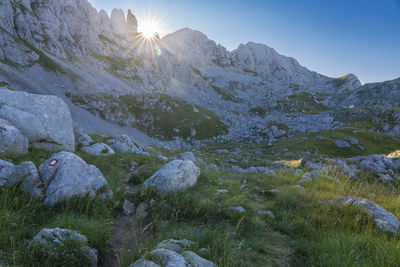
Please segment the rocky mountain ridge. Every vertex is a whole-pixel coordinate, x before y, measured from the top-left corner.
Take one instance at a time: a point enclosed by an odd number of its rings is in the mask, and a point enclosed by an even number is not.
[[[64,99],[70,107],[73,116],[75,128],[88,132],[96,132],[95,121],[101,131],[117,131],[137,135],[137,131],[128,129],[137,128],[152,136],[167,140],[174,140],[180,144],[210,137],[202,133],[201,125],[222,123],[228,128],[218,127],[213,131],[212,138],[233,139],[249,138],[256,142],[268,140],[272,143],[278,138],[305,132],[312,132],[346,126],[346,120],[343,116],[343,109],[359,107],[365,103],[363,99],[370,96],[370,85],[366,85],[362,98],[358,98],[361,84],[356,76],[348,75],[338,78],[330,78],[309,70],[301,65],[294,59],[280,55],[273,49],[265,45],[253,43],[242,44],[235,51],[230,51],[210,40],[202,33],[186,28],[159,39],[145,40],[137,30],[137,21],[131,11],[126,18],[123,10],[113,9],[110,18],[104,10],[97,12],[87,0],[4,0],[0,6],[0,80],[12,85],[13,89],[45,94],[54,94]],[[159,116],[145,111],[150,108],[180,118],[194,121],[187,129],[178,125],[163,125]],[[391,92],[385,95],[395,94],[397,81],[374,85]],[[143,142],[155,142],[143,137]],[[152,131],[147,126],[156,124]],[[391,107],[397,105],[391,99]]]

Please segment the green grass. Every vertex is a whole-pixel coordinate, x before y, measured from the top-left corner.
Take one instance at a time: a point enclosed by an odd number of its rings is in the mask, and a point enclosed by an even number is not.
[[[384,134],[363,130],[362,132],[354,134],[353,131],[360,128],[343,128],[345,129],[328,130],[305,135],[298,136],[288,139],[282,139],[277,141],[272,148],[272,151],[279,152],[286,149],[293,152],[302,152],[311,151],[311,152],[317,150],[319,155],[321,155],[335,158],[342,157],[351,157],[359,155],[384,154],[387,154],[392,152],[400,147],[400,142],[396,141],[390,136]],[[358,139],[360,144],[365,148],[361,151],[358,147],[353,146],[349,149],[341,149],[332,144],[337,140],[345,137],[354,137]],[[314,140],[318,136],[323,136],[324,140],[320,141]],[[303,139],[303,137],[307,137],[307,139]]]
[[[233,93],[228,90],[214,85],[210,85],[223,99],[227,101],[239,103],[243,101],[242,100],[236,97]]]
[[[258,106],[256,107],[254,107],[249,110],[249,113],[254,116],[258,116],[263,117],[266,115],[267,111],[265,108]]]
[[[124,180],[139,186],[165,163],[156,160],[155,152],[149,157],[132,154],[118,154],[105,157],[91,156],[78,149],[76,153],[88,163],[97,166],[104,175],[114,193],[113,199],[106,202],[91,198],[77,199],[59,204],[52,208],[43,207],[40,202],[27,198],[18,187],[0,188],[0,259],[18,266],[85,266],[86,257],[78,254],[74,257],[56,257],[52,254],[43,254],[40,247],[27,248],[27,243],[43,228],[61,227],[77,231],[88,238],[90,246],[100,250],[100,262],[109,248],[113,221],[120,211],[123,199],[127,198],[137,206],[141,202],[148,202],[153,199],[154,203],[150,210],[151,222],[145,229],[133,233],[136,244],[130,251],[124,250],[119,262],[125,267],[152,250],[158,242],[171,238],[193,240],[196,245],[191,249],[197,253],[201,247],[210,250],[204,257],[222,267],[237,266],[397,266],[400,259],[399,237],[380,232],[371,218],[356,208],[321,205],[321,201],[347,196],[355,196],[370,199],[400,218],[399,183],[388,186],[365,174],[357,180],[350,179],[337,172],[322,175],[319,179],[302,184],[306,190],[300,190],[294,187],[301,176],[290,170],[278,172],[274,175],[232,173],[221,168],[219,173],[201,168],[201,174],[196,185],[185,191],[158,197],[152,190],[143,189],[124,197]],[[277,141],[272,149],[282,151],[287,147],[291,152],[319,149],[319,156],[342,157],[355,155],[392,152],[399,148],[400,144],[384,135],[366,131],[355,135],[365,147],[365,151],[356,150],[344,151],[336,149],[330,145],[336,139],[351,136],[352,129],[342,129],[311,134],[306,141],[301,136]],[[215,148],[226,148],[230,150],[240,146],[243,155],[236,155],[238,161],[248,156],[250,165],[265,166],[271,164],[269,154],[255,155],[255,151],[264,146],[253,148],[243,143],[227,142],[212,144],[195,153],[207,163],[216,163],[220,166],[226,163],[226,157],[214,152]],[[53,152],[34,149],[27,155],[2,158],[16,164],[31,159],[37,166],[48,158]],[[262,210],[270,210],[275,214],[275,219],[257,213]],[[141,167],[134,173],[129,173],[133,160]],[[233,206],[243,206],[247,211],[242,214],[233,210]],[[162,151],[163,155],[171,157],[182,151]],[[92,136],[95,142],[104,142],[108,137]],[[325,141],[314,141],[316,135],[324,135]],[[76,244],[67,244],[64,248],[68,251],[74,248]],[[244,189],[239,189],[245,177],[248,181]],[[229,193],[218,193],[217,189],[227,189]],[[270,189],[279,189],[280,193],[269,193]]]
[[[88,95],[84,97],[76,98],[72,98],[72,102],[80,104],[90,104],[92,102],[103,102],[109,114],[129,114],[136,119],[130,126],[136,127],[144,131],[151,136],[166,140],[172,140],[175,136],[187,139],[207,139],[226,134],[228,129],[218,116],[211,111],[194,104],[189,103],[179,98],[163,94],[141,94],[137,95],[127,95],[119,97],[118,99],[107,96],[98,96]],[[103,109],[99,110],[89,107],[89,111],[99,116],[110,120],[114,119],[114,122],[123,125],[127,122],[123,120],[115,120],[117,116],[111,117],[104,113]],[[193,128],[196,132],[194,137],[190,134]],[[178,128],[179,132],[173,130]],[[196,108],[199,112],[194,112]]]
[[[278,105],[278,109],[285,112],[297,113],[312,114],[318,114],[323,112],[329,110],[329,108],[315,101],[314,96],[309,93],[305,92],[301,92],[288,96],[287,98],[281,99],[277,101]]]

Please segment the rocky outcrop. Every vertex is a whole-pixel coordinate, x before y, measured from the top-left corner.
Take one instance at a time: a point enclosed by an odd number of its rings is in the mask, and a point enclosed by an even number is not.
[[[0,155],[11,154],[24,154],[28,153],[29,143],[25,136],[21,134],[19,130],[4,120],[0,119]]]
[[[31,243],[40,245],[45,252],[56,255],[57,249],[64,250],[64,245],[67,241],[71,241],[76,242],[77,248],[75,249],[80,249],[87,257],[90,261],[90,267],[97,267],[98,261],[98,254],[97,250],[89,247],[87,238],[83,235],[71,230],[58,228],[50,229],[44,228],[35,236]]]
[[[75,143],[73,131],[71,114],[69,109],[63,100],[55,96],[28,94],[30,93],[9,90],[5,88],[0,88],[0,118],[6,120],[20,131],[28,140],[30,145],[34,147],[51,150],[65,150],[74,151],[75,147]]]
[[[352,205],[362,210],[372,217],[373,217],[376,224],[379,229],[384,232],[390,232],[394,234],[398,234],[400,224],[398,219],[394,215],[375,203],[369,200],[356,197],[343,197],[345,198],[340,198],[323,202],[323,204],[348,205]]]
[[[36,166],[31,162],[24,162],[18,165],[15,165],[9,162],[4,161],[0,160],[0,186],[6,186],[10,187],[18,184],[22,184],[22,190],[26,193],[30,195],[31,197],[39,199],[43,196],[42,191],[42,183],[37,170]]]
[[[191,187],[195,185],[200,174],[200,170],[192,161],[188,160],[174,160],[164,166],[143,183],[144,186],[154,188],[157,193],[162,194],[184,190]]]
[[[185,267],[189,266],[204,267],[218,267],[214,263],[203,258],[193,251],[185,250],[185,248],[192,247],[196,244],[192,241],[186,240],[178,240],[168,239],[170,240],[165,240],[155,246],[157,248],[149,252],[146,258],[141,258],[128,267]]]
[[[127,22],[129,30],[129,31],[136,32],[137,32],[138,28],[138,23],[136,18],[133,14],[129,8],[127,16]]]
[[[106,189],[104,194],[109,195],[113,193],[109,190],[107,190],[108,183],[100,171],[94,165],[89,165],[79,157],[74,154],[67,152],[62,152],[51,155],[51,157],[39,166],[39,173],[46,189],[44,204],[52,206],[62,201],[68,200],[74,197],[84,197],[86,196],[93,197],[97,195],[99,190]]]

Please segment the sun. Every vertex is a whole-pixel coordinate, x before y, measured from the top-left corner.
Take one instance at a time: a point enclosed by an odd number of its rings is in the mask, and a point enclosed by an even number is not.
[[[140,20],[139,19],[138,32],[140,32],[142,34],[145,39],[150,40],[156,38],[156,37],[160,32],[162,29],[162,28],[159,21],[153,18],[149,17],[145,17],[144,19]]]

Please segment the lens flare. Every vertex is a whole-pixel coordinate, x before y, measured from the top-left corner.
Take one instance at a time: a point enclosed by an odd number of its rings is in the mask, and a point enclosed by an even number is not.
[[[153,18],[149,17],[146,17],[141,20],[139,20],[139,24],[138,31],[139,32],[142,34],[145,39],[154,39],[162,29],[160,22]]]

